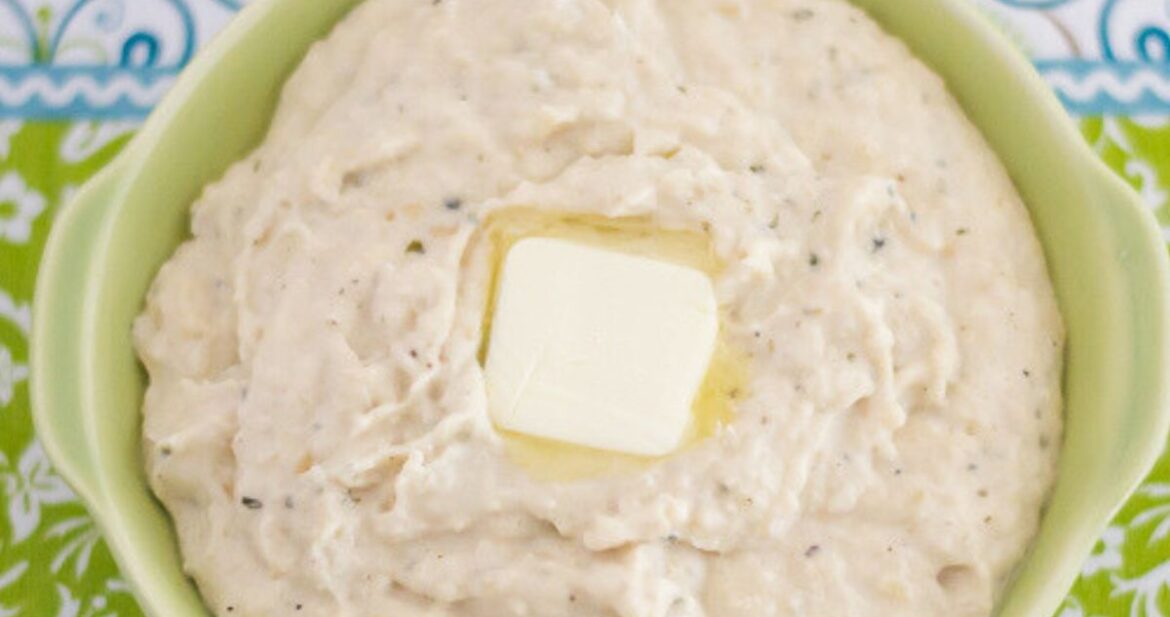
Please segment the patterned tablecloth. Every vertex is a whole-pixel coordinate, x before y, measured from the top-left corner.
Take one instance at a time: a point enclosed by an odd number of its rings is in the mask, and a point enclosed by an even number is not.
[[[41,252],[56,213],[77,187],[116,154],[191,57],[239,8],[239,0],[0,0],[0,488],[0,616],[136,616],[141,614],[96,529],[75,496],[51,468],[33,434],[29,417],[28,342],[33,285]],[[974,0],[1028,52],[1070,111],[1097,152],[1142,195],[1170,231],[1170,0]],[[1059,617],[1170,617],[1170,458],[1169,454],[1103,535],[1060,613]]]

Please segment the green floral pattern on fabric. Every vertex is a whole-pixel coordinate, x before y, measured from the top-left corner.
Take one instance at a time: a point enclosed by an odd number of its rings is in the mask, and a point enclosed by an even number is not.
[[[1170,118],[1160,117],[1156,119],[1105,118],[1093,118],[1082,120],[1081,125],[1082,131],[1095,150],[1105,162],[1136,189],[1153,210],[1164,228],[1170,228],[1170,209],[1167,205],[1170,198]]]
[[[112,158],[129,137],[133,124],[22,122],[0,121],[0,617],[96,617],[141,615],[92,519],[64,482],[54,472],[34,436],[29,414],[28,347],[32,297],[38,263],[56,211],[74,190]]]

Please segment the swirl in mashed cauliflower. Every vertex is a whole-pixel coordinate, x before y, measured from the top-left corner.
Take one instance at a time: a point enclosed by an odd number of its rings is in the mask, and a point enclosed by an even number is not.
[[[594,616],[987,616],[1034,532],[1053,477],[1060,436],[1062,324],[1028,214],[999,162],[936,77],[858,9],[836,0],[367,0],[311,51],[287,85],[265,142],[208,188],[193,208],[192,236],[160,271],[135,328],[137,348],[151,378],[143,417],[148,479],[175,521],[185,566],[217,616]],[[490,422],[479,355],[494,265],[485,222],[523,207],[554,215],[638,219],[665,231],[703,234],[722,266],[714,282],[723,319],[721,337],[745,364],[746,386],[727,394],[734,412],[711,435],[652,465],[559,479],[531,472]]]

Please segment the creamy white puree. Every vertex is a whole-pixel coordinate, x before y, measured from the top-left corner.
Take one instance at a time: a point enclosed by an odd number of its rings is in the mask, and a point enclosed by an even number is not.
[[[368,0],[313,49],[288,83],[266,142],[207,189],[193,208],[192,237],[161,270],[135,328],[138,349],[150,375],[143,430],[149,481],[174,518],[185,563],[212,611],[221,616],[600,615],[649,616],[986,616],[1036,529],[1060,442],[1062,324],[1028,215],[1000,164],[936,77],[861,12],[837,0]],[[510,459],[486,409],[479,352],[491,262],[480,228],[491,212],[514,206],[647,218],[664,229],[706,232],[725,267],[716,281],[726,343],[746,357],[749,382],[735,401],[735,416],[717,434],[645,469],[563,482],[539,478]]]

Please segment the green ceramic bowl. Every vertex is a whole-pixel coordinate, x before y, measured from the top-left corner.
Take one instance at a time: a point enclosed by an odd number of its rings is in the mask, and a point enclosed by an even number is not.
[[[262,0],[252,5],[194,62],[123,154],[87,185],[58,219],[46,250],[36,292],[32,368],[35,418],[40,437],[58,469],[87,503],[146,612],[157,617],[196,617],[208,614],[191,582],[184,576],[170,520],[145,485],[140,448],[140,412],[145,378],[131,347],[131,325],[156,270],[185,236],[190,205],[203,187],[261,140],[282,84],[310,44],[323,35],[357,0]],[[1044,248],[1069,333],[1065,374],[1066,430],[1057,485],[1038,537],[999,608],[1001,617],[1047,617],[1054,612],[1104,526],[1151,467],[1164,446],[1170,413],[1165,375],[1170,374],[1170,265],[1155,221],[1133,193],[1095,158],[1046,86],[1012,45],[963,0],[855,0],[939,72],[1001,157],[1029,207]]]

